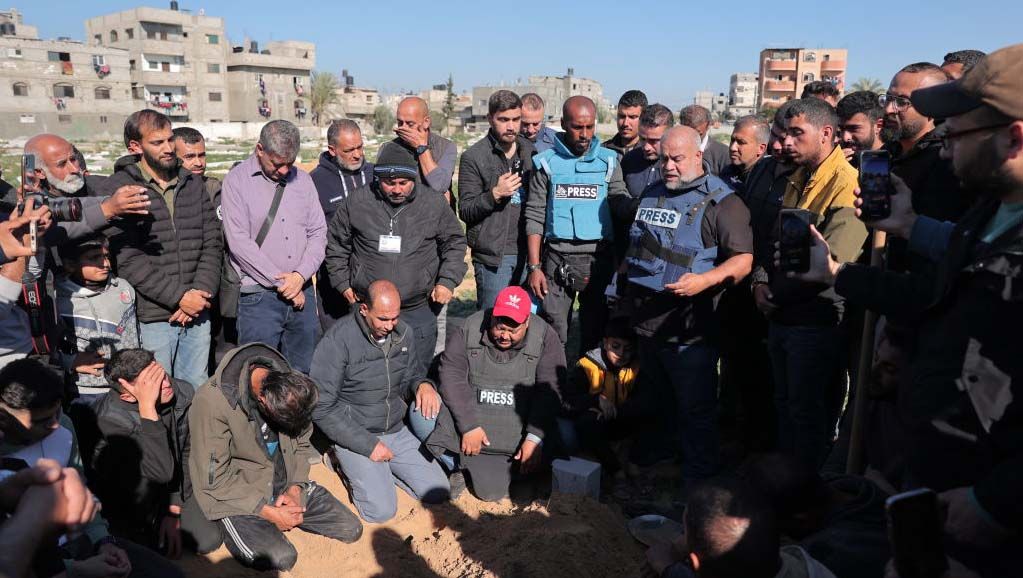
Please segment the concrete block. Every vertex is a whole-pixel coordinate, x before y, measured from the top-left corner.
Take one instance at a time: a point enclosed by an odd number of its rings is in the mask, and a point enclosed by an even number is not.
[[[590,461],[577,458],[571,458],[567,460],[558,459],[553,461],[553,473],[552,490],[556,492],[588,495],[599,500],[600,489],[601,469],[600,464]]]

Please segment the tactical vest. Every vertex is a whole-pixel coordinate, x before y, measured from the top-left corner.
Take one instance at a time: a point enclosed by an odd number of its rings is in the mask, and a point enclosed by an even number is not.
[[[706,183],[681,194],[674,195],[662,184],[647,190],[641,200],[630,233],[630,245],[627,253],[628,281],[655,291],[664,291],[664,285],[676,282],[685,273],[704,273],[714,268],[717,255],[717,247],[705,247],[702,239],[701,228],[706,209],[712,204],[718,203],[733,192],[717,178],[708,175]]]
[[[534,167],[548,175],[549,179],[545,234],[547,238],[572,241],[594,241],[613,238],[613,232],[610,208],[607,200],[608,188],[617,160],[616,153],[600,146],[599,141],[592,139],[590,149],[580,158],[571,154],[560,139],[556,139],[555,147],[533,156]]]
[[[523,438],[536,376],[536,370],[540,359],[547,325],[535,315],[531,315],[524,344],[519,353],[503,364],[495,360],[491,349],[483,343],[485,312],[480,310],[465,321],[464,330],[469,369],[469,382],[473,388],[480,424],[486,432],[491,445],[482,447],[483,453],[509,455],[514,454]]]

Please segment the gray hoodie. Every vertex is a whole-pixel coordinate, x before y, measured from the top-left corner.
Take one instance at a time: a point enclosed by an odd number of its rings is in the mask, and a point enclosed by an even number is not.
[[[105,377],[74,373],[73,361],[78,352],[99,351],[107,361],[116,350],[141,347],[138,322],[136,316],[136,291],[126,280],[112,277],[103,291],[97,291],[81,286],[69,279],[62,277],[57,280],[57,309],[65,329],[65,345],[59,357],[66,371],[74,377],[80,394],[100,394],[108,392],[108,384]]]

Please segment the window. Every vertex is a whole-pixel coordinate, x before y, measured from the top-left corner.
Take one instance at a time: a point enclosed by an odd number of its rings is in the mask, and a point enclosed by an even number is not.
[[[210,73],[216,74],[220,73],[220,64],[218,63],[208,63],[207,66],[207,72]]]
[[[129,70],[131,71],[135,71],[136,69],[136,60],[132,59],[130,60],[129,61]]]
[[[13,84],[12,89],[14,96],[28,96],[28,85],[25,83],[18,82]]]
[[[23,57],[21,48],[7,48],[7,56],[10,58],[21,58]]]
[[[209,96],[209,101],[212,102],[221,102],[222,100],[222,93],[218,92],[210,92],[208,96]]]
[[[53,96],[56,98],[75,98],[74,88],[71,84],[55,84],[53,88]]]
[[[109,34],[111,43],[117,43],[119,39],[118,34],[116,30],[111,30]]]
[[[170,63],[168,62],[162,62],[161,64],[160,62],[161,71],[164,72],[170,72]]]
[[[153,61],[147,61],[147,69],[152,70],[159,70],[160,68],[160,63]]]
[[[830,54],[825,54],[824,57],[824,61],[826,62],[830,61]]]
[[[803,74],[803,82],[806,83],[813,82],[814,80],[814,74],[809,72]]]
[[[32,124],[36,122],[35,115],[33,114],[21,114],[19,119],[20,123],[25,124]]]
[[[105,55],[92,55],[92,62],[95,67],[100,67],[105,65]]]
[[[215,45],[219,44],[219,36],[215,34],[208,34],[207,33],[206,38],[208,44]]]
[[[107,124],[108,122],[108,117],[106,116],[101,115],[99,118],[99,123],[102,124]]]
[[[100,34],[95,34],[94,37],[95,42],[98,44],[102,44],[102,35]]]
[[[71,115],[61,114],[63,115],[58,115],[58,120],[60,124],[69,124],[73,121]]]
[[[132,40],[134,37],[134,30],[133,28],[129,28],[124,30],[125,34],[127,40]],[[101,117],[104,118],[106,117]]]
[[[815,52],[807,52],[804,56],[804,62],[816,62],[817,57]]]
[[[48,61],[55,62],[70,62],[70,54],[66,52],[58,52],[50,51],[47,53]]]
[[[157,35],[156,31],[152,29],[150,29],[146,31],[147,35],[147,39],[152,40],[156,39]]]
[[[96,87],[94,90],[94,96],[96,100],[110,100],[111,96],[111,89],[108,87]]]

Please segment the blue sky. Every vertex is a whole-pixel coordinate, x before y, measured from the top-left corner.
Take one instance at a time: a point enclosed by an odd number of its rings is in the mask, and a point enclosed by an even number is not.
[[[524,2],[371,0],[367,1],[273,0],[180,0],[181,8],[223,17],[230,41],[240,44],[245,36],[263,43],[275,39],[302,39],[317,43],[317,69],[335,72],[347,67],[359,86],[372,86],[388,92],[409,89],[417,91],[445,81],[451,72],[458,92],[478,84],[513,83],[532,74],[560,75],[573,66],[577,75],[602,81],[607,99],[613,102],[627,89],[640,88],[652,99],[676,108],[690,102],[696,90],[727,91],[729,74],[740,71],[756,72],[758,52],[763,48],[798,46],[849,49],[848,80],[871,76],[887,84],[894,72],[904,64],[923,60],[938,61],[950,50],[972,48],[988,51],[1023,40],[1018,28],[1023,19],[1023,0],[897,0],[893,1],[763,2],[736,0],[729,2],[528,0]],[[139,6],[139,0],[33,0],[16,6],[45,38],[64,36],[83,39],[85,18]],[[168,7],[166,0],[141,3],[153,7]]]

